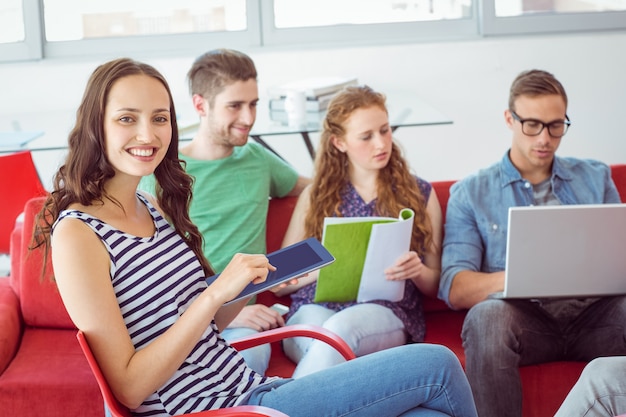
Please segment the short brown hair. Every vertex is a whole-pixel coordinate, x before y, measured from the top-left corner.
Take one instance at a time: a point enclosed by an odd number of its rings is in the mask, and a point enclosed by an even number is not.
[[[566,109],[568,102],[567,95],[563,86],[550,72],[534,69],[520,73],[513,82],[510,89],[509,102],[509,109],[514,111],[514,104],[516,99],[522,95],[531,97],[535,97],[545,95],[558,95],[562,97],[565,103]]]
[[[247,55],[238,51],[227,49],[216,49],[205,53],[197,58],[188,72],[187,76],[191,95],[198,94],[204,97],[212,105],[216,96],[221,93],[226,86],[238,81],[246,81],[250,79],[257,79],[257,73],[253,60]]]

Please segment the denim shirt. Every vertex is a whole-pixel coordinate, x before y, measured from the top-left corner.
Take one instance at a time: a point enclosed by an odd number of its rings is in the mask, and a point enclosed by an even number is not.
[[[488,273],[505,270],[505,262],[508,216],[508,207],[533,205],[533,185],[525,180],[511,162],[507,151],[501,161],[451,186],[449,200],[447,204],[445,230],[442,258],[442,271],[438,297],[450,305],[449,296],[451,285],[455,275],[464,270]],[[612,180],[610,168],[605,164],[597,161],[555,157],[550,180],[553,193],[562,205],[582,204],[621,203],[618,192]]]

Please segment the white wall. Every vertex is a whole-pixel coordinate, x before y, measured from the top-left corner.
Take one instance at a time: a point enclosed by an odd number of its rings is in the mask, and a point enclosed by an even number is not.
[[[247,50],[257,64],[261,96],[270,86],[299,78],[322,75],[355,75],[363,82],[382,92],[401,89],[410,90],[451,118],[455,123],[445,126],[401,128],[396,134],[414,171],[428,180],[457,179],[500,159],[510,143],[510,134],[502,121],[511,81],[522,69],[539,68],[553,72],[565,86],[570,102],[568,113],[573,124],[562,142],[560,154],[599,159],[609,163],[626,163],[626,139],[623,128],[626,115],[626,32],[601,32],[565,35],[490,38],[453,42],[404,44],[295,50]],[[0,130],[11,130],[15,121],[25,130],[44,130],[47,134],[31,143],[33,147],[55,146],[64,144],[88,76],[101,61],[50,60],[0,65]],[[171,85],[179,113],[192,115],[184,75],[196,55],[172,58],[133,57],[153,64],[165,74]],[[299,137],[287,136],[267,140],[305,175],[311,175],[312,163]],[[34,158],[46,185],[62,157],[63,152],[37,152]],[[206,50],[229,45],[201,45],[196,56]]]

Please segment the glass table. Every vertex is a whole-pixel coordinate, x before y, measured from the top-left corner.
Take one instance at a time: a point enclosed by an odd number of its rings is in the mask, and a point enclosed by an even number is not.
[[[309,134],[321,131],[325,112],[307,113],[307,123],[302,125],[294,126],[287,122],[285,112],[277,120],[275,113],[270,112],[268,99],[261,99],[258,104],[256,121],[250,133],[251,138],[282,158],[263,138],[275,136],[297,135],[301,137],[305,144],[311,159],[315,159],[315,151]],[[393,131],[401,127],[438,125],[453,124],[452,120],[424,101],[416,94],[404,91],[387,92],[387,105],[389,112],[390,124]],[[29,132],[16,131],[12,132],[0,132],[0,154],[9,153],[27,149],[34,151],[49,151],[66,150],[68,145],[42,147],[38,146],[27,146],[30,142],[44,134],[44,132]],[[197,120],[184,120],[178,119],[180,142],[191,140],[198,128]],[[50,112],[49,118],[57,120],[67,116],[69,111]]]
[[[315,160],[315,151],[309,134],[322,131],[322,123],[326,112],[308,112],[306,123],[299,125],[290,125],[284,112],[270,111],[268,100],[260,100],[258,104],[256,121],[250,133],[251,138],[282,158],[263,138],[269,136],[288,135],[295,134],[301,136],[311,158]],[[452,120],[424,101],[415,94],[407,92],[392,92],[386,94],[390,125],[393,131],[401,127],[416,126],[423,126],[453,124]],[[183,124],[179,129],[181,141],[191,140],[199,124],[194,124]]]
[[[44,132],[42,131],[35,131],[31,132],[25,131],[2,131],[0,134],[0,149],[4,148],[14,150],[21,150],[30,142],[38,137],[43,136]]]

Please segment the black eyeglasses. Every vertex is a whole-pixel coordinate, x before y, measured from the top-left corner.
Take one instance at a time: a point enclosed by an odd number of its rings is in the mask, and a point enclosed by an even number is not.
[[[567,115],[565,116],[566,120],[562,121],[554,121],[549,123],[545,123],[536,119],[522,119],[512,110],[510,110],[513,118],[521,123],[522,127],[522,131],[525,135],[532,136],[538,136],[547,126],[550,137],[559,138],[565,135],[571,123]]]

